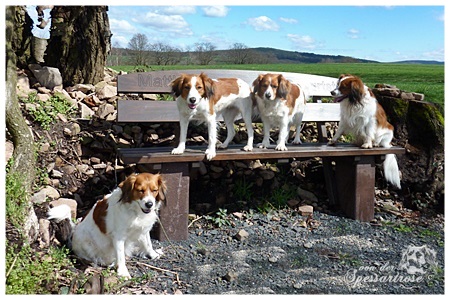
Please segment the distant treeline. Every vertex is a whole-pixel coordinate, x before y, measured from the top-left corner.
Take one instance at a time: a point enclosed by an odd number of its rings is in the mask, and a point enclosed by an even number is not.
[[[377,62],[345,56],[322,55],[311,53],[281,50],[272,48],[249,48],[243,44],[239,43],[234,44],[228,50],[217,50],[213,44],[209,43],[198,43],[186,49],[182,49],[165,44],[161,42],[144,46],[136,41],[135,45],[131,44],[128,48],[113,47],[107,62],[109,66],[122,65],[196,65],[223,64],[265,64],[288,63],[374,63]]]

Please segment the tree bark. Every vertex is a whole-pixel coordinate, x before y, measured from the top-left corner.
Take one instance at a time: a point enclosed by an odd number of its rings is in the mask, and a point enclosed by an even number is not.
[[[31,48],[32,32],[33,22],[26,11],[25,6],[15,6],[13,10],[6,6],[6,12],[12,23],[14,23],[14,31],[11,36],[11,38],[6,41],[11,43],[11,47],[16,56],[16,63],[18,67],[23,68],[27,68],[28,63],[32,61]]]
[[[55,6],[51,12],[52,21],[50,38],[46,53],[45,62],[50,66],[58,68],[62,74],[64,86],[72,86],[79,83],[88,83],[95,84],[103,80],[106,61],[111,48],[111,35],[107,13],[107,6]]]
[[[22,115],[19,104],[18,98],[16,94],[17,75],[16,62],[17,62],[16,55],[12,47],[13,40],[20,43],[20,28],[22,24],[15,24],[15,18],[17,11],[22,8],[9,5],[6,9],[6,87],[6,102],[5,119],[7,129],[11,136],[14,145],[13,158],[13,163],[10,170],[11,173],[17,173],[21,174],[22,183],[27,192],[31,193],[35,175],[35,164],[33,136],[31,131]]]

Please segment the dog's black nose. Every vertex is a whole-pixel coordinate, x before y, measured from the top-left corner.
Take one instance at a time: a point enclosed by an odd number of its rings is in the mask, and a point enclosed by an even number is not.
[[[146,202],[145,204],[146,208],[151,208],[153,205],[153,203],[151,202]]]
[[[336,92],[334,90],[330,92],[332,96],[335,96],[336,94]]]
[[[189,97],[189,102],[191,103],[195,103],[196,102],[196,98],[195,97],[191,97],[190,99]]]
[[[265,92],[265,97],[269,99],[271,96],[271,94],[267,92],[266,94]]]

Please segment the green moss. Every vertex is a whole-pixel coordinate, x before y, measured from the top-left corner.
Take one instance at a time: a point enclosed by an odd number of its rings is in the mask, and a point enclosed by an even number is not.
[[[405,119],[406,116],[408,111],[408,101],[403,100],[399,99],[396,99],[396,101],[391,101],[393,102],[391,107],[392,107],[393,112],[397,118]]]
[[[445,123],[444,118],[438,107],[430,103],[424,102],[415,102],[411,101],[409,106],[407,123],[408,127],[408,132],[411,139],[427,147],[444,146],[444,125]]]

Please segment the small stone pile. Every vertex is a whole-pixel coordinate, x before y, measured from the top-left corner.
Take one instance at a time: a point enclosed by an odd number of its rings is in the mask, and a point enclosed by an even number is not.
[[[377,97],[384,96],[398,98],[405,100],[412,100],[423,101],[425,97],[425,95],[420,93],[410,92],[406,92],[401,90],[395,86],[394,85],[384,84],[376,84],[374,88],[372,90]]]

